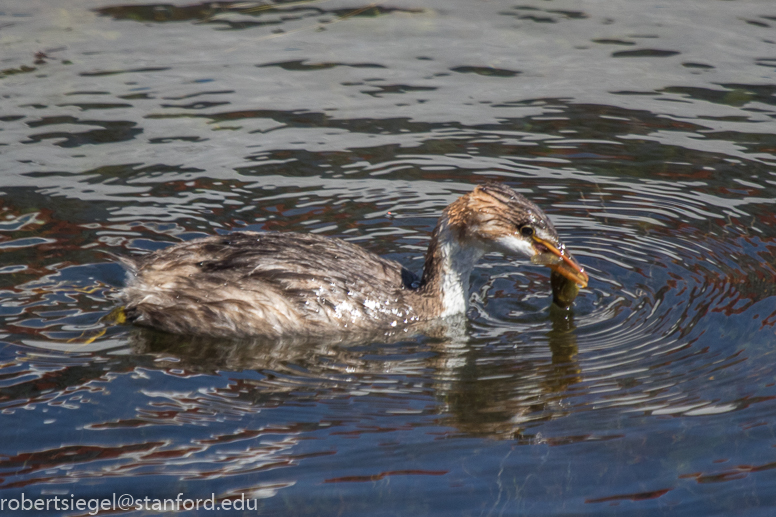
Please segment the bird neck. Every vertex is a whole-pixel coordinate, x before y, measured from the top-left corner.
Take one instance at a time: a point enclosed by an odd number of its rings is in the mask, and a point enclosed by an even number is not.
[[[420,286],[421,291],[441,302],[441,311],[440,316],[444,317],[467,312],[469,298],[470,276],[474,265],[484,253],[483,249],[465,238],[462,226],[457,222],[451,219],[449,212],[445,211],[438,223],[433,233],[426,256],[423,274]]]

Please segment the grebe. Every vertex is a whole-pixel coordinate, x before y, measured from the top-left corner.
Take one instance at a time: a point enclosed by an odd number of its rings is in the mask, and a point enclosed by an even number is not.
[[[520,255],[550,267],[556,275],[585,288],[589,278],[580,265],[566,252],[552,223],[539,207],[504,184],[490,183],[475,188],[445,208],[431,236],[421,279],[394,261],[387,260],[343,239],[287,232],[243,232],[207,237],[177,244],[142,257],[131,266],[129,282],[122,294],[127,321],[173,333],[221,337],[327,335],[407,327],[416,323],[466,313],[469,297],[469,278],[474,265],[484,253],[492,251]]]

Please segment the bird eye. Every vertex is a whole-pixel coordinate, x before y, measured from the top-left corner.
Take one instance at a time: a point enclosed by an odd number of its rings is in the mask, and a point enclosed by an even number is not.
[[[525,237],[532,237],[534,234],[534,229],[530,226],[523,226],[520,230],[522,235]]]

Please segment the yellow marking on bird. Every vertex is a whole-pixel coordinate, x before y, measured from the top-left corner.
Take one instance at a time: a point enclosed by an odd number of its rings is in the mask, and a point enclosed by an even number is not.
[[[101,321],[118,325],[126,324],[127,318],[125,310],[123,306],[119,306],[114,309],[109,313],[101,319]]]

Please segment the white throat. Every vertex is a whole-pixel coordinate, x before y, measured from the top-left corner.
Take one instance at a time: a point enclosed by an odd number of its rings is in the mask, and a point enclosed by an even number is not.
[[[480,259],[484,252],[481,248],[474,246],[464,246],[447,231],[442,231],[438,237],[438,243],[437,252],[440,258],[439,265],[440,284],[443,306],[442,317],[465,313],[468,309],[470,282],[470,275],[475,263]]]

